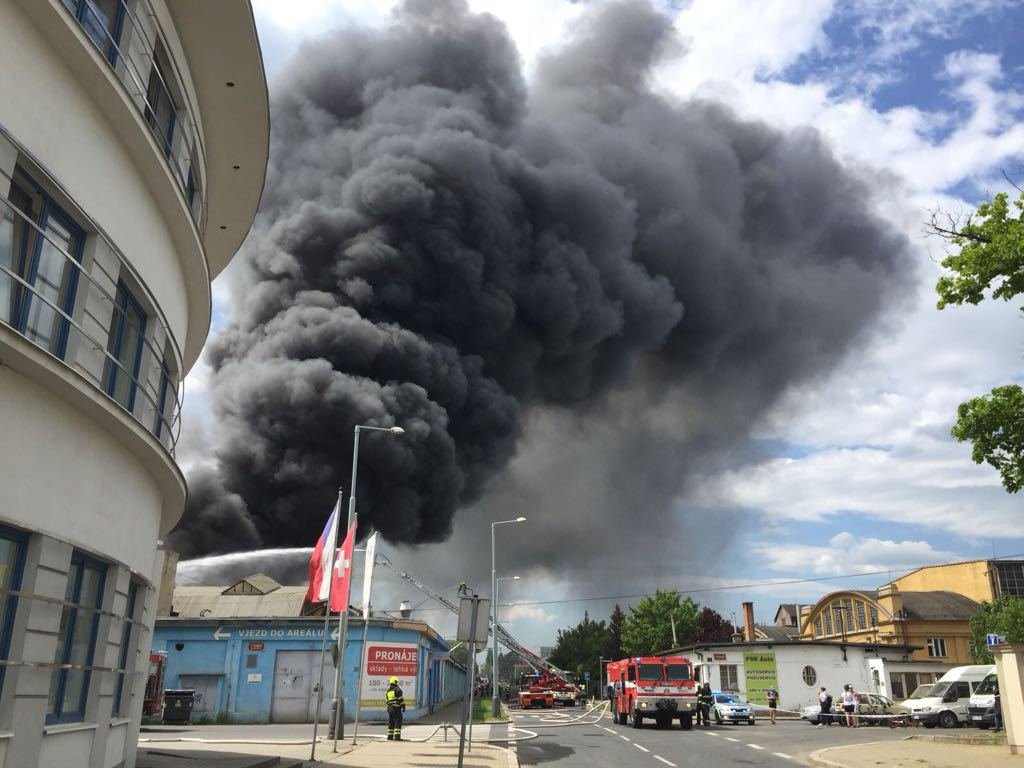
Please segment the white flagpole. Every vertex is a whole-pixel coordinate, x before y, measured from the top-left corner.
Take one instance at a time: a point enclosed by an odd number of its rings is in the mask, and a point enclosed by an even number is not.
[[[317,687],[317,700],[314,718],[314,723],[311,752],[311,760],[315,761],[315,756],[320,709],[322,699],[323,679],[323,665],[325,660],[327,639],[329,632],[330,610],[330,590],[333,583],[333,578],[328,587],[328,598],[325,613],[320,665],[319,679]],[[342,503],[343,489],[339,488],[338,499],[333,513],[335,520],[333,551],[337,550],[338,543],[337,541],[340,529],[340,512]],[[321,567],[323,563],[324,553],[321,552]]]
[[[333,751],[337,752],[337,745],[343,726],[343,709],[342,705],[344,661],[347,640],[348,618],[348,607],[350,598],[351,580],[351,574],[347,580],[348,588],[339,617],[338,658],[335,670],[334,693],[335,726],[333,738]],[[357,527],[357,516],[354,512],[351,496],[350,502],[348,526],[346,532]]]
[[[366,657],[366,650],[368,623],[373,570],[375,565],[375,552],[377,536],[376,532],[368,539],[364,559],[363,616],[364,624],[360,654],[362,661],[359,666],[356,690],[356,702],[352,744],[356,745],[359,721],[361,685]]]

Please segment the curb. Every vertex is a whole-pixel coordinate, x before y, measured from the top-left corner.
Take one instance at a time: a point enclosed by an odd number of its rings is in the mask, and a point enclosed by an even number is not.
[[[808,757],[809,762],[814,765],[822,766],[825,768],[847,768],[847,764],[842,762],[825,757],[825,754],[834,750],[849,749],[857,749],[868,746],[894,743],[890,741],[878,741],[874,742],[866,742],[859,744],[838,745],[821,749],[811,753]],[[911,737],[895,740],[896,744],[902,741],[909,741]]]
[[[992,746],[1006,746],[1008,742],[1005,736],[998,739],[991,736],[985,737],[979,734],[965,734],[917,734],[906,737],[910,739],[924,742],[941,743],[951,743],[971,745]]]

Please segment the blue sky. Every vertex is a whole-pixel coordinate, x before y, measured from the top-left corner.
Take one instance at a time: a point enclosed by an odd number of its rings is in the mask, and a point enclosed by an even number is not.
[[[605,617],[613,601],[549,604],[548,599],[641,593],[659,587],[713,587],[879,571],[897,573],[927,563],[1024,553],[1019,498],[1004,493],[993,470],[972,464],[969,448],[948,437],[958,402],[1021,377],[1022,325],[1017,305],[1003,303],[936,311],[933,289],[944,245],[921,235],[930,210],[971,208],[984,196],[1009,188],[1001,171],[1021,176],[1024,159],[1024,4],[1007,0],[805,0],[695,0],[662,5],[673,18],[687,53],[660,66],[655,84],[671,98],[710,97],[727,102],[738,114],[786,129],[816,126],[846,165],[875,179],[878,211],[913,240],[922,278],[906,309],[866,346],[825,379],[796,387],[755,429],[759,458],[707,479],[678,505],[707,511],[741,510],[747,525],[713,572],[666,574],[659,568],[631,583],[571,582],[540,572],[510,586],[509,628],[528,645],[552,645],[557,628],[577,624],[586,608],[594,618]],[[270,79],[304,38],[346,23],[385,24],[392,3],[367,0],[350,2],[255,0],[254,5]],[[541,52],[555,48],[586,5],[564,0],[473,0],[470,5],[504,20],[521,51],[528,78]],[[754,599],[758,621],[771,621],[779,602],[809,602],[845,584],[873,589],[887,579],[876,576],[700,593],[697,599],[729,615],[746,599]],[[206,369],[199,364],[187,384],[183,461],[201,460],[214,433],[205,398]],[[442,567],[444,548],[389,553],[438,589],[456,585],[461,576]],[[215,284],[217,327],[227,318],[230,272]],[[378,604],[409,598],[403,587],[382,576]],[[468,544],[455,540],[448,551]]]

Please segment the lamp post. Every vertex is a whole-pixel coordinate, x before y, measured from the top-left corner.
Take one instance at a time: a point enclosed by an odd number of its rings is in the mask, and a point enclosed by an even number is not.
[[[498,646],[495,640],[492,652],[492,691],[495,697],[499,697],[498,685],[499,675]],[[494,632],[494,637],[497,638],[498,618],[498,612],[497,603],[498,599],[497,586],[502,580],[520,580],[520,575],[508,577],[497,577],[495,580],[495,592],[493,596],[493,600],[495,604],[493,608]]]
[[[518,523],[526,521],[525,517],[521,516],[511,520],[491,522],[492,576],[492,614],[491,618],[492,628],[492,666],[496,672],[498,655],[497,626],[497,599],[496,595],[497,587],[496,565],[495,530],[498,525]],[[492,716],[497,718],[500,713],[500,703],[496,684],[492,684]],[[495,675],[495,682],[498,675]]]
[[[342,694],[344,679],[343,671],[347,636],[348,614],[348,595],[346,595],[341,615],[337,645],[338,653],[335,674],[334,701],[335,717],[334,742],[333,749],[336,753],[339,737],[344,739],[343,728],[343,715]],[[388,428],[362,425],[356,425],[354,429],[354,442],[349,506],[346,531],[350,529],[355,518],[356,498],[356,477],[360,435],[362,430],[386,432],[396,436],[404,435],[404,429],[397,426]]]

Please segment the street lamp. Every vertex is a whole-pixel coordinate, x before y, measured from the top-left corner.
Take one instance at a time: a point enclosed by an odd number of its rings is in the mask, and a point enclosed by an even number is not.
[[[497,631],[497,586],[495,546],[495,530],[498,525],[518,523],[526,521],[525,517],[521,516],[511,520],[491,522],[492,566],[492,614],[491,618],[492,626],[492,666],[495,672],[497,669],[498,648]],[[494,675],[495,681],[492,685],[492,717],[498,717],[500,713],[500,705],[496,682],[498,675]]]
[[[520,580],[520,575],[507,577],[497,577],[495,580],[495,592],[493,596],[494,606],[493,610],[494,624],[494,637],[497,638],[498,618],[498,609],[497,604],[498,598],[497,585],[504,580]],[[492,691],[496,697],[498,694],[499,667],[497,653],[497,642],[495,640],[492,652]]]
[[[338,655],[338,662],[335,669],[335,677],[334,706],[336,714],[334,737],[334,750],[336,753],[339,737],[344,739],[343,726],[342,688],[344,681],[343,671],[347,636],[348,612],[348,595],[346,595],[340,621],[339,634],[337,643]],[[356,425],[354,429],[354,443],[348,516],[345,531],[350,529],[355,518],[356,498],[356,478],[360,435],[362,430],[385,432],[395,436],[402,436],[405,430],[397,426],[388,428],[364,425]],[[364,615],[364,621],[369,620]]]

